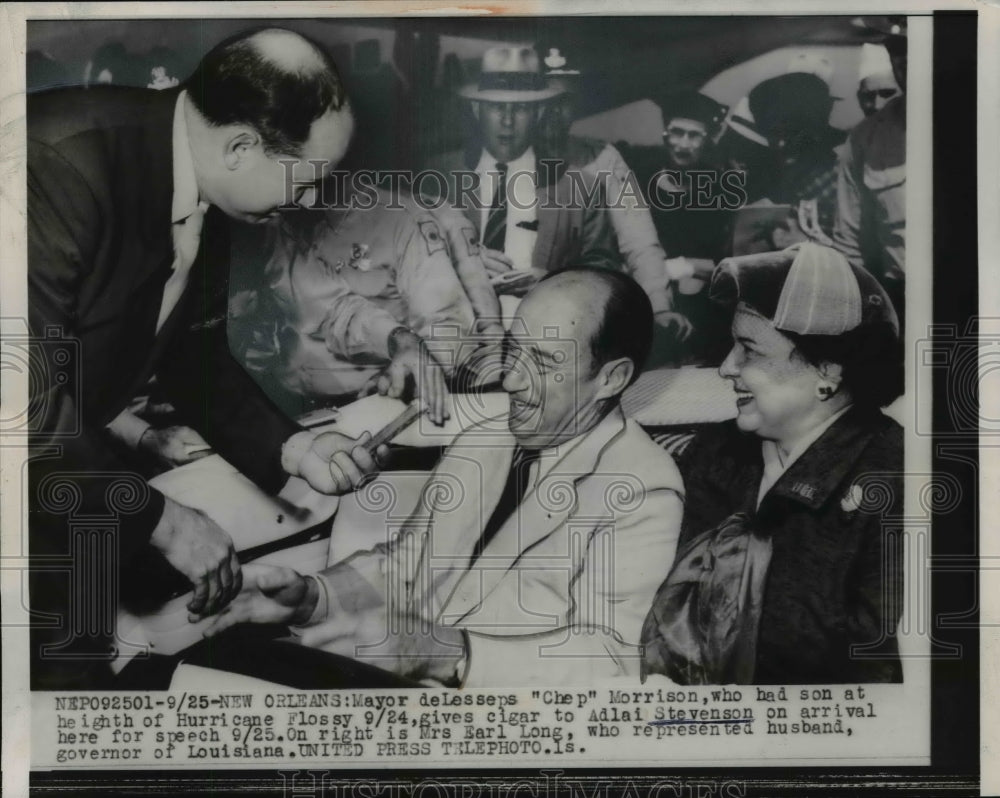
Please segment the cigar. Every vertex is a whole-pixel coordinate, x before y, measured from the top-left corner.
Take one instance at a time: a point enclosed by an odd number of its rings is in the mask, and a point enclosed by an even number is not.
[[[414,422],[428,410],[428,406],[421,400],[417,400],[412,403],[398,416],[375,434],[369,442],[365,444],[365,448],[373,457],[379,446],[388,443],[400,433]]]

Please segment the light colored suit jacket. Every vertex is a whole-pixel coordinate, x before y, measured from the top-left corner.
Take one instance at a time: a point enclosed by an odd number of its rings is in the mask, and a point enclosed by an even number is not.
[[[437,467],[409,520],[389,544],[359,553],[319,574],[331,598],[331,613],[351,611],[375,598],[438,623],[468,629],[471,643],[468,686],[506,686],[578,683],[638,674],[640,631],[653,597],[673,562],[682,514],[683,483],[671,458],[635,423],[615,410],[590,432],[551,452],[552,462],[540,465],[541,477],[470,568],[469,558],[500,496],[510,468],[514,443],[512,435],[472,428],[457,438]],[[303,643],[323,647],[323,624],[304,630]]]
[[[531,263],[532,268],[548,271],[556,270],[571,263],[604,266],[620,260],[616,238],[606,209],[606,199],[594,176],[578,169],[567,170],[565,163],[557,165],[553,162],[552,168],[538,167],[536,193],[538,230]],[[447,186],[447,200],[467,217],[481,234],[481,208],[476,204],[479,188],[478,178],[463,151],[453,151],[439,156],[429,163],[429,168],[439,173],[445,178]],[[423,184],[429,197],[433,188],[443,188],[440,183],[424,179]],[[550,174],[558,179],[545,183]],[[471,190],[459,191],[460,184]]]

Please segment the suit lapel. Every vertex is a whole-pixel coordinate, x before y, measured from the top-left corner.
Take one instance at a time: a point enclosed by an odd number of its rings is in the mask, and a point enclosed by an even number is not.
[[[173,258],[173,248],[171,234],[171,209],[173,194],[173,120],[178,91],[150,91],[147,107],[142,116],[142,146],[143,162],[133,167],[135,179],[141,180],[145,198],[139,209],[138,231],[150,255],[134,265],[133,287],[137,288],[145,281],[152,278],[166,280]]]
[[[224,336],[228,312],[228,296],[230,253],[229,223],[224,214],[215,207],[211,207],[206,214],[199,251],[189,274],[188,282],[180,298],[155,338],[151,359],[156,363],[175,338],[190,329],[210,329],[222,327]]]
[[[572,207],[571,197],[564,196],[560,189],[568,164],[563,160],[559,160],[555,166],[536,170],[536,186],[538,233],[532,255],[532,267],[546,272],[551,268],[550,264],[561,262],[564,259],[553,255],[557,242],[569,240],[568,231],[562,229],[568,222],[567,208]]]
[[[558,225],[564,216],[554,202],[549,201],[549,193],[555,189],[536,186],[538,230],[532,254],[532,267],[544,271],[549,271],[549,265],[552,261],[552,252],[557,241],[561,238],[557,230]]]
[[[453,618],[457,616],[465,617],[476,610],[505,579],[512,578],[511,571],[525,554],[558,530],[565,528],[567,520],[579,508],[578,482],[596,471],[603,450],[625,432],[625,422],[620,410],[616,409],[582,439],[555,450],[557,461],[526,495],[518,509],[499,530],[473,568],[460,573],[453,592],[439,606]],[[501,483],[493,500],[494,507],[507,470],[498,479]]]
[[[432,524],[426,545],[428,550],[424,554],[425,566],[420,569],[417,579],[429,579],[430,583],[416,588],[415,595],[427,602],[431,617],[436,617],[447,603],[458,581],[467,573],[469,560],[485,525],[498,503],[513,458],[513,438],[508,435],[491,450],[496,456],[475,459],[458,456],[444,474],[439,470],[434,479],[455,480],[457,484],[452,487],[465,492],[464,499],[455,507],[445,512],[431,506]],[[444,485],[442,495],[449,494],[448,486]]]

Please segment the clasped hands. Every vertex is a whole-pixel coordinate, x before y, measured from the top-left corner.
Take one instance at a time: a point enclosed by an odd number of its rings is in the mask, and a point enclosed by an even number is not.
[[[454,627],[434,624],[413,614],[395,614],[383,603],[353,611],[336,611],[324,618],[313,619],[321,590],[317,579],[304,577],[291,568],[254,564],[244,566],[242,589],[231,602],[215,615],[202,634],[209,638],[239,623],[282,624],[300,626],[312,622],[310,627],[300,631],[304,644],[360,661],[414,680],[432,680],[445,684],[454,684],[460,676],[458,669],[462,660],[468,656],[462,631]],[[200,615],[193,613],[188,617],[193,623],[201,619]]]
[[[163,513],[150,539],[151,545],[160,552],[171,565],[189,580],[193,588],[193,595],[187,606],[189,612],[198,617],[218,612],[240,593],[243,578],[231,536],[203,512],[186,506],[165,497]],[[291,436],[282,449],[282,466],[288,474],[302,478],[314,489],[325,494],[340,495],[356,489],[378,469],[379,461],[388,458],[389,448],[383,444],[373,452],[369,451],[371,433],[365,432],[357,440],[335,432],[318,433],[303,430]]]

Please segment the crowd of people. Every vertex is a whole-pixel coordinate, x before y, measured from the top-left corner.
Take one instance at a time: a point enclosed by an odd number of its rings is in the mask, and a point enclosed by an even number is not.
[[[510,398],[506,432],[465,429],[440,459],[411,518],[387,541],[313,574],[240,563],[230,535],[204,514],[143,486],[145,501],[120,515],[111,570],[124,573],[152,550],[191,583],[191,621],[212,618],[208,634],[232,636],[251,622],[289,626],[300,644],[330,656],[324,686],[351,686],[349,661],[370,660],[391,684],[516,685],[625,677],[695,683],[899,681],[902,677],[895,635],[901,603],[900,544],[884,521],[901,513],[902,429],[881,411],[902,393],[905,201],[905,27],[897,21],[864,54],[857,96],[867,118],[846,136],[830,126],[829,63],[800,57],[729,109],[695,90],[663,89],[663,145],[639,146],[576,136],[571,130],[588,78],[555,50],[508,44],[486,49],[479,78],[456,92],[470,123],[461,150],[421,154],[408,180],[351,161],[351,142],[363,137],[335,63],[321,45],[276,27],[237,35],[209,51],[186,82],[140,89],[95,86],[38,93],[28,99],[28,203],[30,322],[33,334],[77,339],[83,355],[72,377],[32,386],[41,416],[30,445],[41,454],[30,463],[32,557],[63,556],[71,526],[65,506],[48,495],[66,472],[81,475],[72,512],[101,513],[120,474],[171,468],[216,451],[269,494],[296,476],[327,495],[352,492],[389,462],[388,447],[300,426],[300,415],[374,393],[423,401],[436,425],[448,417],[449,392],[500,390]],[[621,411],[621,397],[645,369],[715,367],[735,390],[736,418],[697,433],[676,461]],[[115,686],[108,664],[114,624],[106,617],[90,629],[33,628],[33,685],[42,689]],[[32,609],[65,617],[77,598],[58,572],[37,569],[31,575]],[[478,488],[462,509],[444,508],[433,485],[444,478]],[[889,500],[875,506],[867,489],[873,474]]]

